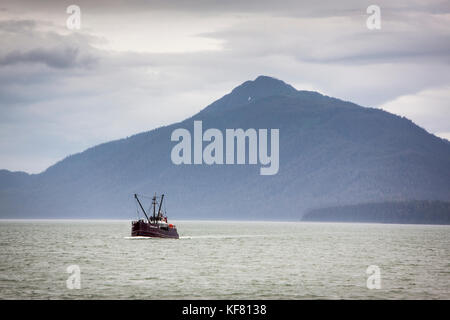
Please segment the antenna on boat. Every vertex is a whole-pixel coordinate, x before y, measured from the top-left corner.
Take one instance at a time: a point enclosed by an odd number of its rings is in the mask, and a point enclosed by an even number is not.
[[[134,196],[142,210],[144,214],[148,221],[149,221],[149,219],[142,205],[137,196],[137,194],[134,194]]]

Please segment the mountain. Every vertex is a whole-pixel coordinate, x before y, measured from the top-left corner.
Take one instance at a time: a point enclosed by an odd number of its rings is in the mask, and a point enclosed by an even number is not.
[[[313,209],[307,212],[302,218],[303,221],[338,222],[353,222],[376,223],[418,224],[450,224],[450,202],[434,201],[423,200],[419,201],[404,201],[373,203],[367,203],[352,205]]]
[[[132,194],[166,193],[166,211],[171,218],[234,219],[286,219],[299,220],[306,211],[317,208],[376,202],[416,200],[433,200],[450,201],[450,144],[419,127],[409,120],[378,109],[364,107],[314,92],[298,90],[280,80],[260,75],[256,80],[245,82],[192,117],[178,123],[93,147],[83,152],[67,157],[36,176],[0,170],[0,218],[131,218],[137,216]],[[279,172],[274,175],[259,175],[260,165],[174,165],[171,160],[171,151],[176,142],[171,141],[171,133],[178,128],[185,128],[192,132],[194,120],[203,120],[203,129],[216,128],[224,132],[226,128],[279,128]]]

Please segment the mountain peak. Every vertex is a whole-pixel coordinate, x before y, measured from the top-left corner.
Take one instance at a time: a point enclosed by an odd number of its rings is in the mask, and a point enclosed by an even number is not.
[[[201,112],[210,112],[213,110],[242,105],[250,103],[257,99],[259,99],[271,96],[277,96],[290,95],[296,93],[297,91],[294,87],[278,79],[268,76],[260,75],[254,80],[249,80],[236,87],[228,94],[213,103]]]
[[[256,79],[252,81],[250,80],[243,83],[237,87],[232,90],[231,95],[237,99],[244,98],[248,100],[261,98],[269,96],[278,95],[285,95],[295,93],[296,89],[282,81],[272,77],[260,75]]]

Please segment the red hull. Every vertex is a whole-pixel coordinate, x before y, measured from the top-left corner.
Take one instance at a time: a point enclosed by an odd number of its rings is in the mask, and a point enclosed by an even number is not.
[[[151,237],[166,238],[170,238],[179,239],[179,236],[175,227],[170,228],[168,227],[162,227],[157,224],[153,224],[146,222],[142,220],[132,221],[132,227],[131,236],[140,236]]]

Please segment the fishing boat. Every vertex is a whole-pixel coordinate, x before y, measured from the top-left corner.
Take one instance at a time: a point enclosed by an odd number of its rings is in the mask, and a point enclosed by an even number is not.
[[[163,193],[160,198],[158,211],[157,209],[156,211],[157,201],[156,193],[152,199],[152,204],[150,210],[154,211],[150,218],[145,210],[137,194],[134,194],[134,198],[135,198],[145,216],[146,220],[142,219],[137,220],[132,222],[131,237],[145,237],[168,238],[178,239],[179,237],[177,230],[175,225],[168,223],[167,217],[161,210],[164,197]]]

